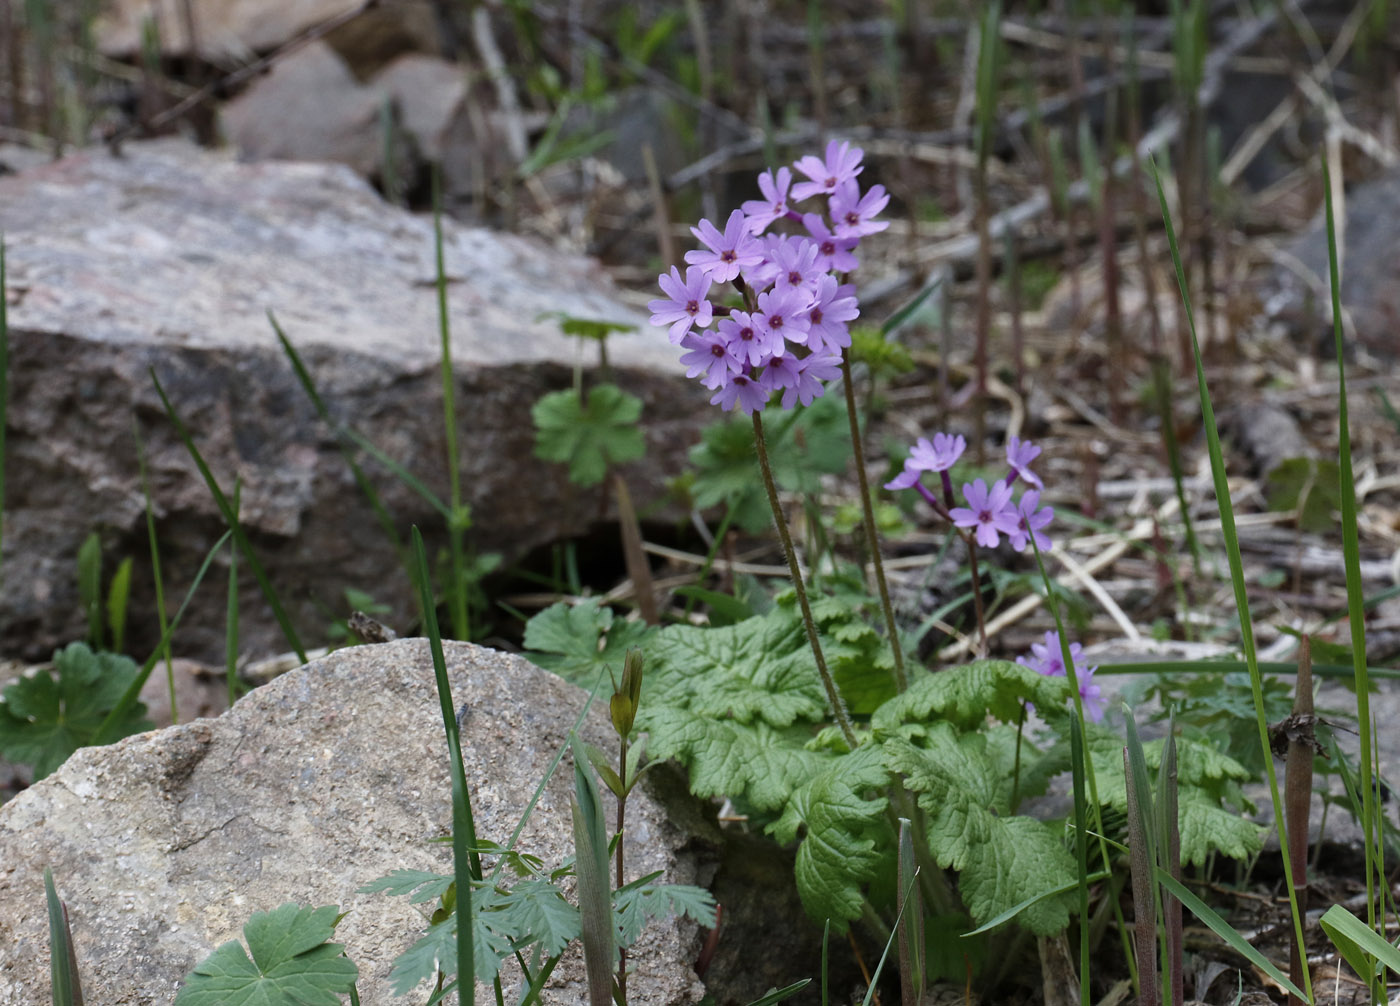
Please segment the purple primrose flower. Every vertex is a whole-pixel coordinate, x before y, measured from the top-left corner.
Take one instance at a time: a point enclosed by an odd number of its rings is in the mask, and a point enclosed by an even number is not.
[[[1041,449],[1028,441],[1022,441],[1017,437],[1013,436],[1008,439],[1006,446],[1007,461],[1012,471],[1008,481],[1013,484],[1017,477],[1022,478],[1037,489],[1044,489],[1042,479],[1029,469],[1029,465],[1041,454]]]
[[[830,210],[835,226],[835,235],[840,238],[857,238],[883,231],[889,227],[888,221],[873,221],[874,217],[885,208],[890,200],[882,185],[875,185],[862,196],[859,191],[858,183],[852,178],[840,186],[830,199]]]
[[[786,217],[788,211],[788,191],[792,181],[792,171],[787,167],[779,167],[776,172],[766,171],[759,176],[757,183],[764,199],[744,201],[742,210],[746,217],[746,228],[754,235],[762,234],[768,226]]]
[[[712,281],[699,268],[687,267],[686,280],[682,281],[678,268],[673,266],[669,275],[658,276],[658,283],[669,299],[653,299],[647,305],[653,313],[650,320],[653,325],[670,327],[669,335],[672,342],[678,344],[694,323],[704,329],[713,320],[713,307],[706,298]]]
[[[832,140],[827,145],[824,160],[813,155],[807,155],[796,162],[794,167],[810,179],[793,187],[792,198],[798,202],[817,194],[832,195],[842,183],[855,178],[863,169],[860,162],[863,156],[861,148],[852,147],[849,142]]]
[[[945,472],[950,470],[966,449],[966,439],[960,435],[955,436],[944,433],[936,433],[931,442],[926,438],[919,438],[904,465],[904,469],[894,480],[885,484],[885,488],[893,490],[910,488],[917,482],[923,472]]]
[[[1041,551],[1049,551],[1052,547],[1052,540],[1040,531],[1053,520],[1053,509],[1049,507],[1037,509],[1041,493],[1037,490],[1031,489],[1024,493],[1014,509],[1018,520],[1017,530],[1008,535],[1013,548],[1018,552],[1024,551],[1032,537],[1037,548]]]
[[[1085,664],[1082,646],[1076,642],[1070,644],[1069,648],[1086,717],[1094,723],[1102,720],[1106,705],[1100,686],[1091,680],[1098,667]],[[1059,634],[1053,630],[1044,633],[1044,643],[1033,643],[1031,655],[1018,657],[1017,662],[1043,675],[1061,677],[1067,677]]]
[[[999,541],[999,532],[1010,535],[1018,529],[1019,519],[1015,509],[1011,504],[1011,487],[1004,482],[997,481],[989,491],[983,479],[962,486],[962,491],[968,507],[951,508],[949,514],[956,526],[976,529],[976,541],[985,547],[995,547]]]
[[[715,283],[725,283],[737,278],[742,268],[757,265],[764,259],[761,243],[746,229],[743,211],[735,209],[731,214],[722,233],[708,220],[702,219],[697,227],[691,227],[692,232],[709,250],[695,250],[685,253],[686,262],[701,268]]]

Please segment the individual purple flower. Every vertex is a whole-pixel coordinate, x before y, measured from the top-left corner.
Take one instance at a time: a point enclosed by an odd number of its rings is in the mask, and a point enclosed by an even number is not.
[[[1102,695],[1102,689],[1098,684],[1093,682],[1092,677],[1097,668],[1095,667],[1078,674],[1079,689],[1085,717],[1092,722],[1096,723],[1102,721],[1105,711],[1106,703]]]
[[[795,388],[800,382],[800,365],[796,356],[790,355],[774,356],[768,362],[759,380],[769,391]]]
[[[761,325],[748,312],[732,311],[728,318],[720,320],[717,327],[719,335],[724,339],[736,358],[752,366],[761,366],[773,357],[782,355],[786,349],[783,339],[775,336],[765,327]]]
[[[874,185],[865,195],[860,194],[858,183],[853,179],[842,184],[831,197],[829,207],[837,238],[858,238],[885,230],[889,225],[888,221],[877,221],[873,219],[889,203],[889,197],[882,185]]]
[[[734,374],[729,379],[710,400],[711,404],[721,405],[727,412],[737,406],[748,415],[760,410],[765,406],[770,393],[759,381],[750,375]]]
[[[828,272],[850,272],[858,267],[859,261],[851,252],[859,243],[859,238],[841,238],[832,233],[823,217],[815,213],[808,213],[803,216],[803,223],[817,247],[817,266]]]
[[[896,478],[885,484],[885,489],[898,490],[910,488],[917,482],[923,472],[947,472],[966,450],[966,439],[962,436],[936,432],[931,442],[926,438],[919,438],[905,462],[903,470]]]
[[[792,200],[801,201],[811,196],[821,194],[832,195],[843,182],[852,179],[862,171],[861,160],[864,152],[859,148],[852,148],[849,142],[832,140],[828,143],[824,159],[811,155],[804,156],[793,165],[811,181],[797,183],[792,190]]]
[[[739,373],[742,369],[741,361],[731,348],[730,341],[718,333],[707,331],[698,333],[689,333],[682,340],[681,345],[689,351],[681,356],[680,362],[687,367],[687,378],[702,377],[702,384],[709,389],[719,388],[731,373]]]
[[[1053,509],[1049,507],[1037,509],[1040,498],[1040,491],[1031,489],[1025,492],[1015,507],[1018,523],[1017,530],[1009,534],[1010,545],[1018,552],[1024,551],[1032,538],[1037,549],[1041,551],[1049,551],[1053,545],[1051,539],[1040,531],[1053,520]]]
[[[736,278],[742,268],[760,263],[763,258],[762,243],[746,230],[744,212],[736,209],[730,214],[723,234],[708,219],[702,219],[697,227],[692,227],[691,231],[709,250],[698,249],[686,252],[685,261],[703,270],[713,282],[726,283]]]
[[[799,400],[803,406],[808,406],[824,392],[825,383],[840,376],[840,358],[834,355],[821,352],[813,352],[797,362],[798,377],[797,383],[784,391],[781,402],[783,409],[790,409]]]
[[[768,257],[775,267],[773,281],[776,288],[781,289],[792,287],[801,289],[811,296],[816,296],[818,282],[825,274],[817,264],[817,249],[815,243],[805,238],[797,237],[781,237],[768,249]]]
[[[652,311],[651,324],[658,326],[670,326],[669,336],[673,343],[679,344],[694,323],[704,329],[709,326],[713,318],[713,307],[706,298],[712,283],[700,268],[688,267],[683,282],[677,267],[673,266],[669,275],[663,274],[658,277],[659,286],[669,299],[656,299],[649,301],[648,308]]]
[[[754,317],[755,324],[773,336],[799,344],[805,344],[810,324],[807,311],[811,303],[811,295],[801,288],[789,287],[781,289],[775,289],[759,294],[758,299],[759,312]]]
[[[754,235],[762,234],[768,226],[785,217],[789,211],[788,204],[788,192],[792,179],[792,171],[786,167],[779,167],[776,173],[767,170],[758,177],[758,185],[764,199],[744,201],[742,210],[746,217],[746,228]]]
[[[808,311],[808,328],[807,344],[814,352],[824,350],[831,353],[839,354],[840,350],[851,345],[851,338],[847,323],[859,317],[858,301],[845,287],[839,286],[834,276],[823,275],[818,278],[815,299]]]
[[[1013,436],[1008,439],[1006,446],[1006,458],[1012,472],[1007,482],[1012,485],[1019,476],[1038,489],[1044,488],[1042,479],[1028,468],[1030,463],[1041,454],[1041,449],[1028,441],[1022,441],[1017,437]]]
[[[1044,643],[1032,643],[1030,656],[1017,657],[1017,662],[1043,675],[1065,677],[1066,673],[1059,634],[1053,630],[1044,632]],[[1074,642],[1069,647],[1077,677],[1083,677],[1093,673],[1096,668],[1089,668],[1084,663],[1083,649],[1080,643]]]
[[[999,541],[998,532],[1010,534],[1018,529],[1018,516],[1011,502],[1012,489],[1002,481],[994,483],[990,492],[982,478],[972,483],[963,485],[963,495],[969,507],[950,508],[949,514],[956,526],[976,528],[976,541],[987,548],[995,547]]]

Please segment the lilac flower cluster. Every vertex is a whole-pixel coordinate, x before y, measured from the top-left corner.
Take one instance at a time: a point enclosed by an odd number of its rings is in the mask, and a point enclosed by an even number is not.
[[[706,219],[691,230],[704,247],[687,252],[684,277],[676,266],[658,280],[665,297],[649,301],[652,324],[668,328],[671,341],[686,350],[681,358],[688,375],[715,392],[711,403],[752,413],[762,409],[775,391],[782,390],[782,408],[810,404],[840,372],[842,350],[852,344],[847,325],[860,315],[853,287],[840,279],[859,265],[853,252],[863,237],[887,229],[888,223],[873,219],[890,201],[883,187],[876,184],[862,194],[858,180],[863,152],[846,142],[831,141],[823,159],[808,154],[792,166],[808,179],[794,184],[793,170],[785,166],[758,176],[761,199],[747,201],[731,213],[722,230]],[[743,297],[743,308],[723,307],[713,287],[731,283]],[[797,212],[790,203],[825,196],[827,215]],[[805,234],[767,233],[784,219],[801,225]]]
[[[949,471],[966,449],[965,437],[938,433],[931,440],[920,438],[912,449],[901,473],[884,486],[891,490],[915,488],[935,510],[959,527],[973,530],[977,543],[988,548],[996,547],[1004,533],[1017,553],[1023,551],[1033,539],[1038,550],[1049,551],[1053,542],[1042,531],[1054,517],[1052,508],[1039,506],[1043,481],[1028,467],[1042,451],[1039,447],[1013,436],[1007,443],[1006,452],[1009,474],[988,488],[983,479],[962,485],[963,507],[954,506],[954,493]],[[943,494],[941,499],[921,483],[921,475],[926,472],[941,475]],[[1031,486],[1013,503],[1013,488],[1019,479]]]
[[[1084,662],[1082,646],[1078,642],[1069,644],[1070,655],[1073,662],[1085,715],[1090,721],[1099,722],[1104,718],[1105,703],[1100,686],[1091,680],[1098,667],[1087,666]],[[1044,643],[1032,643],[1031,655],[1018,657],[1017,662],[1043,675],[1050,676],[1067,677],[1059,634],[1048,630],[1044,635]]]

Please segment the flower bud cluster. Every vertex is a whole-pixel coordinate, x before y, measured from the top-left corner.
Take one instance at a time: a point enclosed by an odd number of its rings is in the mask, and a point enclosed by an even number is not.
[[[863,237],[886,229],[889,223],[873,220],[890,199],[880,184],[862,193],[858,180],[863,152],[846,142],[831,141],[823,159],[808,154],[792,166],[808,180],[795,182],[792,170],[785,166],[758,176],[761,199],[747,201],[731,213],[722,230],[706,219],[691,230],[704,247],[687,253],[684,277],[676,266],[658,278],[665,297],[649,301],[652,324],[668,328],[671,341],[686,350],[681,358],[688,375],[715,392],[711,403],[752,413],[764,408],[774,393],[781,390],[783,409],[810,404],[840,372],[842,350],[852,344],[847,324],[860,316],[854,289],[841,278],[859,265],[853,253]],[[743,308],[723,307],[714,288],[729,283],[743,296]],[[824,196],[827,214],[797,212],[790,204]],[[770,229],[784,220],[800,224],[805,234],[770,233]]]

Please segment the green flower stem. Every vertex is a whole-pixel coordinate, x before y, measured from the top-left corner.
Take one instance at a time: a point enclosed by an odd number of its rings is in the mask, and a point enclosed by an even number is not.
[[[754,442],[770,505],[785,553],[791,577],[799,602],[804,624],[820,677],[834,715],[849,749],[854,751],[859,745],[849,716],[824,658],[803,579],[797,561],[786,519],[781,508],[773,475],[768,457],[760,411],[753,412]]]
[[[866,541],[871,556],[893,656],[895,681],[898,692],[903,693],[908,685],[903,655],[884,570],[866,470],[863,446],[856,405],[849,355],[849,346],[842,350],[841,367],[855,464],[860,492]]]

